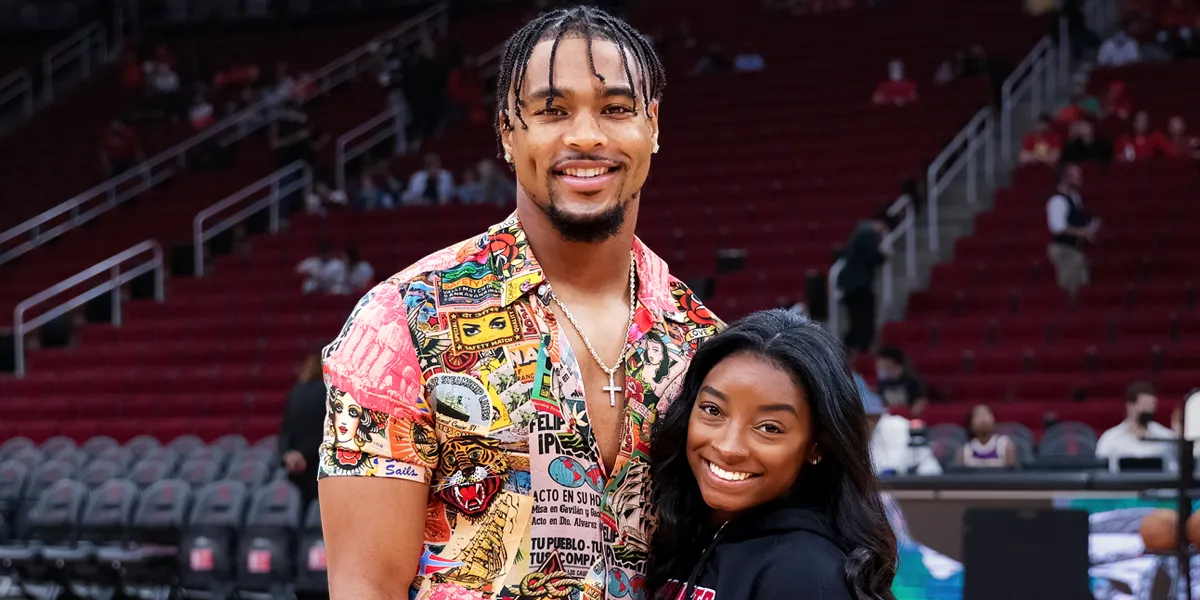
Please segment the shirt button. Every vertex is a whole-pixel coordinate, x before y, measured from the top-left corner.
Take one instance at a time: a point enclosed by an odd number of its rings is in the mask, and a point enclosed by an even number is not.
[[[537,294],[540,296],[544,296],[547,294],[548,290],[548,286],[544,284],[543,284],[538,287]]]

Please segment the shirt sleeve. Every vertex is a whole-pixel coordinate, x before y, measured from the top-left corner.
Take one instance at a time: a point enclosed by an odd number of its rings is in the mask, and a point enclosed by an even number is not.
[[[323,352],[323,370],[328,392],[324,435],[320,450],[319,477],[338,476],[380,476],[428,483],[438,460],[434,415],[425,396],[421,371],[405,309],[406,288],[389,280],[374,288],[357,305],[340,334]]]
[[[1065,199],[1060,195],[1056,195],[1048,201],[1046,208],[1048,228],[1052,234],[1057,234],[1066,230],[1068,226],[1068,218],[1069,208]]]

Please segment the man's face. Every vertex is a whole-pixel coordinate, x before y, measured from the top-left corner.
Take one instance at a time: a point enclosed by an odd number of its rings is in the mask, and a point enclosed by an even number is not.
[[[521,196],[544,212],[560,234],[572,241],[596,243],[618,233],[629,210],[634,209],[649,170],[652,149],[658,134],[658,102],[652,102],[647,111],[640,93],[642,75],[632,54],[625,55],[634,81],[631,89],[617,44],[596,38],[591,45],[592,64],[604,82],[595,76],[590,65],[587,40],[574,35],[561,38],[555,54],[553,103],[545,106],[550,90],[550,57],[553,39],[538,43],[530,57],[522,89],[514,91],[523,99],[522,114],[526,129],[510,110],[513,130],[502,132],[502,143],[512,158]]]
[[[1129,404],[1131,415],[1135,417],[1139,414],[1144,413],[1148,413],[1152,414],[1156,411],[1157,403],[1157,397],[1151,394],[1139,394],[1133,404]]]
[[[878,358],[876,364],[878,373],[877,374],[880,379],[894,380],[903,375],[903,369],[901,365],[895,361],[888,358]]]
[[[1143,134],[1147,132],[1149,128],[1149,118],[1147,113],[1143,112],[1139,112],[1135,114],[1133,121],[1133,128],[1136,133]]]
[[[1076,190],[1081,189],[1083,180],[1082,169],[1077,165],[1072,165],[1065,168],[1063,179],[1063,183],[1070,188]]]

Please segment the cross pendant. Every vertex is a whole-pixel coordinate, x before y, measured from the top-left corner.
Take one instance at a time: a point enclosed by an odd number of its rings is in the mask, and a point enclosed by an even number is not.
[[[609,393],[610,397],[610,406],[615,408],[615,396],[617,392],[621,391],[621,388],[615,385],[615,371],[608,373],[609,379],[609,385],[602,387],[602,390]]]

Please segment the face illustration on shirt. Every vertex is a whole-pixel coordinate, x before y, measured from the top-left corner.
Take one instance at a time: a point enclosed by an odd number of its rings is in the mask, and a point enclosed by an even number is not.
[[[347,395],[343,395],[339,398],[333,399],[331,403],[334,423],[334,433],[335,441],[339,444],[345,444],[353,441],[362,417],[363,408]]]

